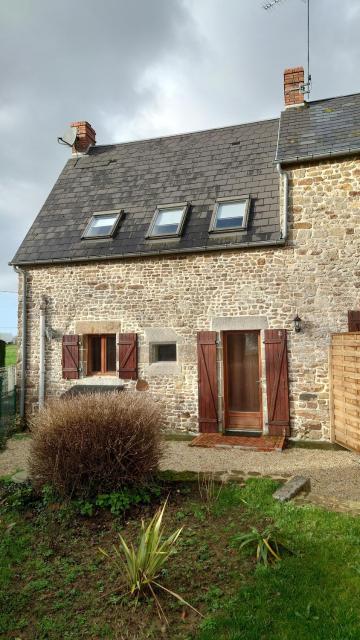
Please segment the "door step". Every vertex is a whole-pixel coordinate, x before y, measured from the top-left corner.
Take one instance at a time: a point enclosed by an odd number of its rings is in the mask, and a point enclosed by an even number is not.
[[[235,448],[241,450],[249,450],[261,452],[282,451],[285,446],[285,436],[275,436],[261,435],[260,437],[248,436],[239,436],[229,437],[229,436],[217,433],[202,433],[193,439],[189,446],[197,447],[230,449]]]
[[[232,436],[239,437],[261,437],[264,433],[260,430],[250,430],[252,429],[244,430],[230,430],[230,429],[225,431],[224,435],[232,437]]]

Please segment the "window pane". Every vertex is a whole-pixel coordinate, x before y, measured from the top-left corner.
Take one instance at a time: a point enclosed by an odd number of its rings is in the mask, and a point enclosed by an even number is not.
[[[180,223],[182,218],[183,209],[161,209],[158,213],[154,227],[152,233],[152,235],[176,234]]]
[[[101,372],[101,336],[91,336],[91,342],[90,340],[91,350],[91,368],[93,372]]]
[[[153,362],[176,361],[176,343],[169,344],[161,344],[153,345]]]
[[[106,371],[111,372],[116,372],[116,340],[115,335],[107,335],[106,338]]]
[[[105,236],[109,235],[113,226],[118,218],[118,214],[111,216],[97,216],[92,219],[91,224],[89,228],[86,233],[86,237],[99,236]]]
[[[258,412],[260,409],[259,386],[258,334],[251,332],[244,332],[237,334],[228,334],[227,339],[228,381],[228,391],[229,409],[232,411],[247,412]]]
[[[223,229],[237,227],[242,227],[247,203],[245,201],[241,202],[219,203],[217,211],[216,221],[215,226],[216,229]]]

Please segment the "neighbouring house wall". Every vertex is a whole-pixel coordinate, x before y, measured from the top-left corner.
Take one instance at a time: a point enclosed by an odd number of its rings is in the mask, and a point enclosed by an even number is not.
[[[288,328],[290,400],[292,435],[296,437],[329,438],[329,411],[328,349],[331,332],[347,331],[347,310],[360,308],[360,161],[353,158],[290,168],[289,237],[286,247],[242,250],[92,263],[29,268],[28,317],[27,406],[29,410],[37,401],[39,354],[39,307],[42,294],[48,297],[47,323],[57,334],[46,346],[46,397],[57,395],[75,381],[62,380],[61,361],[61,334],[76,333],[80,322],[111,321],[124,332],[137,332],[139,339],[139,377],[155,396],[164,402],[170,429],[197,430],[197,371],[196,332],[226,327],[226,318],[232,318],[228,328]],[[149,362],[149,343],[157,337],[156,329],[162,329],[165,341],[173,334],[178,344],[179,364],[161,375]],[[303,333],[294,334],[293,319],[297,312],[303,319]]]

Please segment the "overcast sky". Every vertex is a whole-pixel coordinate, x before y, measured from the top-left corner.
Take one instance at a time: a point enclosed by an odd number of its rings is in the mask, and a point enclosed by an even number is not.
[[[16,276],[8,264],[70,154],[69,148],[57,145],[56,139],[73,120],[88,120],[96,130],[98,143],[108,143],[227,125],[278,116],[282,106],[282,73],[284,68],[306,64],[306,3],[302,0],[283,0],[270,11],[263,11],[262,0],[90,0],[1,0],[0,7],[0,247],[0,290],[16,290]],[[312,100],[360,91],[360,0],[311,0],[311,69],[313,80]],[[0,293],[0,331],[16,331],[16,295]]]

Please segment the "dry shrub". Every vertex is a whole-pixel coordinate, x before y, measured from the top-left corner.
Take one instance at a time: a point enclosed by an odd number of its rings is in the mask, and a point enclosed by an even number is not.
[[[120,393],[94,394],[54,400],[48,403],[33,419],[31,428],[33,435],[29,463],[31,480],[37,490],[49,483],[61,496],[86,495],[110,492],[118,489],[125,485],[140,485],[148,481],[157,468],[161,453],[161,439],[160,432],[163,425],[162,411],[146,393],[124,391]]]

